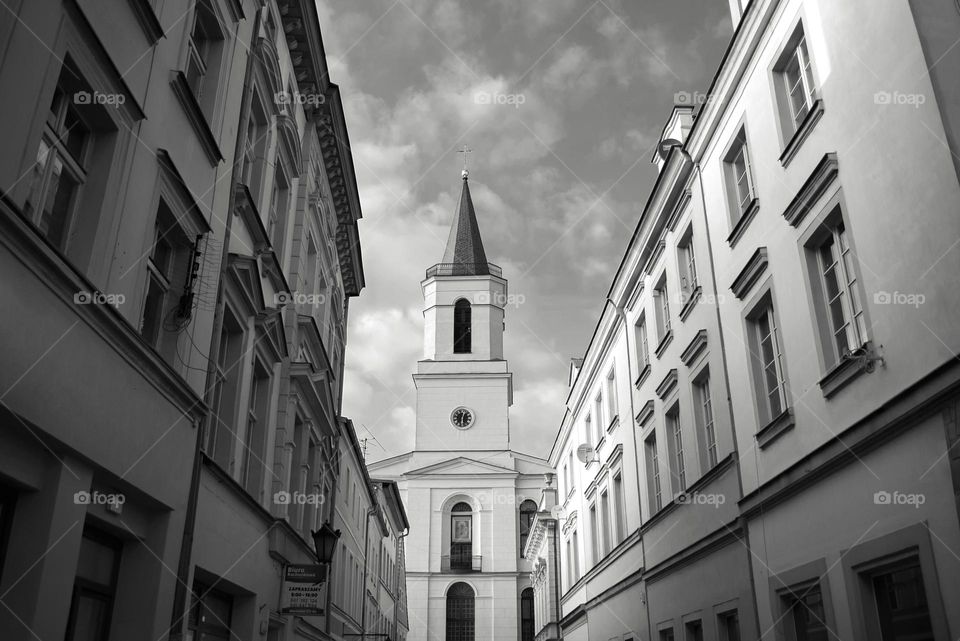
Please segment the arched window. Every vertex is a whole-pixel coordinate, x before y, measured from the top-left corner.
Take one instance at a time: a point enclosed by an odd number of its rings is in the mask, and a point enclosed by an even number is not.
[[[472,348],[471,345],[471,334],[472,312],[470,303],[465,299],[458,299],[454,306],[454,353],[470,353]]]
[[[450,570],[473,570],[472,555],[472,509],[470,505],[464,502],[459,502],[451,508],[451,527]]]
[[[446,641],[474,641],[474,590],[465,583],[460,582],[452,585],[447,592],[446,605]]]
[[[523,557],[523,553],[537,510],[537,504],[533,501],[528,499],[523,501],[520,506],[519,514],[520,522],[519,526],[520,536],[520,545],[519,556]]]
[[[534,600],[534,593],[533,589],[528,587],[521,592],[520,601],[520,610],[521,632],[520,641],[534,641],[535,635]]]

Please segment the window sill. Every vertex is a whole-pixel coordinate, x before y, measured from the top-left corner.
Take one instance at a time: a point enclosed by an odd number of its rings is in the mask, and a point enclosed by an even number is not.
[[[162,26],[152,5],[148,0],[129,0],[131,7],[144,34],[149,44],[154,45],[165,35]]]
[[[646,363],[641,370],[637,378],[634,383],[635,388],[639,390],[639,389],[648,377],[651,370],[651,367],[649,363]]]
[[[734,225],[726,241],[732,249],[744,233],[747,228],[756,215],[759,209],[759,199],[755,197]]]
[[[826,374],[819,382],[819,386],[824,397],[829,399],[835,394],[858,377],[863,373],[872,371],[872,358],[876,358],[869,342],[854,352],[860,352],[862,356],[847,355]]]
[[[619,415],[615,415],[606,429],[607,433],[611,433],[614,430],[619,426]]]
[[[216,139],[202,110],[182,71],[174,71],[171,86],[201,144],[212,166],[216,166],[224,159]]]
[[[793,134],[785,146],[783,151],[779,159],[783,167],[787,166],[796,154],[804,141],[808,138],[814,127],[820,120],[824,112],[824,107],[823,100],[818,98],[814,103],[807,115]]]
[[[668,330],[667,332],[660,341],[655,351],[656,358],[660,358],[673,339],[673,334],[672,330]]]
[[[701,286],[697,285],[689,296],[686,302],[681,309],[680,314],[679,314],[681,322],[685,320],[692,310],[696,305],[700,298],[702,290]]]
[[[792,408],[788,408],[758,431],[755,436],[758,445],[762,450],[795,425],[795,418]]]

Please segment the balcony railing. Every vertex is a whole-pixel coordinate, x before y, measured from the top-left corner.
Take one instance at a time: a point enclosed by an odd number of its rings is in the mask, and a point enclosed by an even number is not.
[[[457,573],[482,572],[482,556],[478,555],[445,555],[441,557],[441,572],[448,573]]]
[[[502,277],[502,269],[498,266],[492,263],[439,263],[434,265],[426,270],[426,277],[429,278],[435,276],[452,276],[473,275],[478,274],[485,275],[487,274],[498,277]]]

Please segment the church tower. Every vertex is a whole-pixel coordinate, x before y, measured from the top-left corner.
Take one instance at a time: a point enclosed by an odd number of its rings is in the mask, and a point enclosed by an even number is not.
[[[424,302],[423,358],[417,362],[413,379],[417,388],[415,450],[367,465],[373,478],[396,480],[412,527],[404,540],[410,629],[407,641],[535,641],[533,612],[532,563],[522,554],[538,507],[545,474],[554,472],[543,458],[512,450],[509,411],[512,401],[512,375],[504,358],[503,335],[507,283],[498,267],[487,260],[467,177],[464,169],[458,203],[440,262],[428,268],[421,284]]]
[[[441,262],[429,268],[421,284],[424,300],[424,355],[414,375],[417,394],[416,448],[438,450],[509,450],[509,407],[512,403],[512,376],[503,357],[504,306],[507,299],[507,284],[499,267],[487,261],[469,186],[468,173],[463,170],[460,199]]]

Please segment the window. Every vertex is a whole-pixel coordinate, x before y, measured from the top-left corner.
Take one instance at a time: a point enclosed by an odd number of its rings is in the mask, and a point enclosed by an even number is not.
[[[704,370],[694,382],[694,398],[698,429],[702,435],[702,453],[706,469],[712,469],[718,462],[717,446],[711,397],[710,392],[710,379],[708,370]]]
[[[561,500],[568,494],[571,487],[570,482],[569,470],[569,466],[567,462],[565,462],[562,469],[563,487],[560,498]]]
[[[267,232],[271,245],[278,256],[282,256],[285,245],[285,231],[288,208],[289,184],[281,167],[278,162],[275,173],[268,218]]]
[[[638,362],[638,369],[641,373],[648,365],[650,361],[649,356],[649,348],[648,335],[645,314],[641,314],[636,325],[637,354]]]
[[[698,281],[694,248],[693,243],[692,225],[682,237],[678,245],[678,260],[680,276],[680,284],[683,303],[685,305],[694,295],[695,291],[698,287]]]
[[[740,128],[724,158],[724,174],[729,211],[732,223],[736,224],[750,209],[757,196],[754,181],[752,174],[752,169],[745,128]]]
[[[607,406],[608,428],[611,427],[618,418],[618,402],[616,380],[616,372],[615,367],[612,367],[609,372],[606,378],[606,392]]]
[[[251,495],[259,499],[262,492],[262,482],[265,465],[264,460],[265,437],[269,418],[269,403],[271,380],[267,368],[255,357],[251,382],[244,447],[241,457],[242,463],[240,482]]]
[[[81,115],[73,97],[78,90],[69,82],[76,74],[66,67],[60,77],[45,123],[30,181],[29,194],[24,206],[24,215],[32,221],[49,242],[65,254],[74,231],[81,191],[87,179],[94,140],[94,132]]]
[[[869,577],[876,609],[877,623],[882,638],[877,641],[934,641],[934,634],[920,565],[918,558],[914,557],[874,573]]]
[[[110,624],[117,584],[122,546],[121,542],[99,531],[88,527],[83,532],[77,566],[67,626],[66,641],[107,641],[110,636]]]
[[[662,507],[662,501],[661,482],[656,437],[655,433],[651,433],[649,437],[645,440],[645,446],[648,482],[648,491],[650,504],[651,514],[658,512]]]
[[[610,510],[611,510],[608,491],[603,491],[600,495],[600,512],[601,522],[600,526],[601,532],[601,555],[604,556],[612,550],[611,541],[611,533],[612,523]]]
[[[447,593],[446,604],[446,641],[474,641],[474,593],[472,588],[465,583],[459,582],[451,586]]]
[[[774,68],[777,95],[782,129],[787,140],[797,132],[812,109],[817,98],[814,82],[812,65],[802,24],[797,28],[787,43],[783,53]]]
[[[594,503],[589,506],[590,525],[591,527],[593,562],[595,564],[599,562],[602,557],[602,551],[600,543],[600,524],[596,504]]]
[[[616,528],[614,540],[617,544],[625,538],[627,530],[625,507],[626,504],[625,499],[623,479],[622,474],[616,474],[613,478],[613,486],[614,508],[615,516],[614,523]]]
[[[831,367],[840,363],[844,356],[864,345],[868,341],[866,320],[864,315],[855,256],[851,250],[849,237],[838,205],[807,243],[808,263],[811,267],[811,275],[818,304],[817,310],[826,365]]]
[[[671,329],[670,320],[670,315],[666,275],[664,273],[654,291],[654,298],[656,306],[656,319],[657,339],[662,343]]]
[[[720,641],[741,641],[738,613],[735,609],[718,615],[718,628]]]
[[[249,117],[247,123],[247,130],[244,139],[243,155],[240,181],[247,187],[255,200],[259,198],[265,163],[267,145],[269,134],[268,119],[259,99],[258,94],[254,93]]]
[[[674,641],[674,632],[672,628],[667,628],[659,630],[659,637],[660,641]]]
[[[4,487],[0,484],[0,575],[2,575],[6,551],[13,520],[14,509],[16,501],[16,493],[12,490]]]
[[[685,623],[684,627],[685,629],[685,641],[703,641],[703,630],[701,620],[693,620]]]
[[[568,464],[570,471],[570,475],[569,484],[565,487],[568,495],[575,487],[575,472],[576,468],[574,466],[574,454],[572,448],[568,453]]]
[[[187,315],[182,317],[180,306],[190,266],[188,259],[192,256],[193,248],[191,241],[184,232],[177,219],[165,201],[161,198],[155,222],[152,250],[146,259],[147,282],[141,324],[141,336],[171,364],[178,365],[179,354],[177,349],[178,331]]]
[[[595,429],[596,433],[595,435],[597,445],[603,440],[605,433],[603,419],[603,396],[601,391],[596,397],[594,401]]]
[[[202,0],[197,2],[190,33],[187,39],[184,73],[187,83],[208,119],[212,113],[215,102],[218,83],[218,69],[222,52],[223,34],[219,21],[209,0]]]
[[[230,595],[213,589],[202,583],[194,583],[191,609],[189,614],[188,627],[196,641],[229,641],[233,636],[230,629],[233,605]]]
[[[449,564],[450,570],[473,570],[472,545],[472,508],[466,502],[458,502],[451,510],[451,542]]]
[[[567,540],[565,545],[566,553],[566,574],[567,588],[571,587],[576,581],[574,574],[573,556],[574,552],[571,540]]]
[[[778,330],[772,299],[768,292],[747,319],[750,325],[750,345],[755,384],[760,395],[758,403],[761,425],[767,424],[786,410],[787,406],[785,377]]]
[[[520,522],[520,556],[523,557],[523,552],[535,518],[537,510],[537,504],[531,500],[525,500],[521,503],[519,512]]]
[[[593,446],[596,446],[595,435],[592,424],[592,417],[588,413],[584,420],[585,441]]]
[[[572,557],[573,579],[572,583],[576,583],[580,579],[579,548],[578,532],[575,528],[571,536],[572,546]]]
[[[783,610],[784,621],[788,630],[792,633],[792,638],[796,641],[829,641],[830,635],[825,620],[824,602],[819,583],[814,583],[806,586],[792,589],[781,595]]]
[[[534,594],[532,588],[526,588],[521,592],[520,603],[521,629],[520,641],[533,641],[535,637],[534,602]]]
[[[454,353],[471,353],[471,333],[472,315],[470,303],[464,299],[458,299],[454,306]]]
[[[671,454],[671,470],[674,480],[677,484],[675,493],[682,492],[686,486],[682,433],[682,429],[678,407],[674,407],[666,416],[666,425],[670,436]]]

